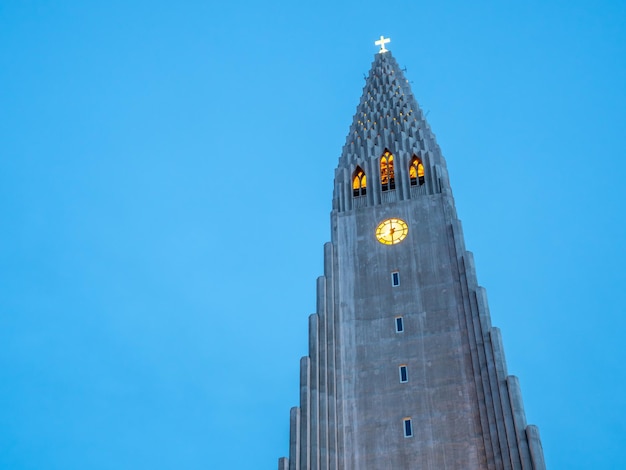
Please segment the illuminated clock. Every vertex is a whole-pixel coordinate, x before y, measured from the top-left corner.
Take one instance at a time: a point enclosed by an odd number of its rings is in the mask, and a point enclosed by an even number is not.
[[[383,244],[390,245],[399,243],[406,238],[408,231],[408,226],[406,222],[397,218],[391,218],[382,221],[376,228],[375,234],[378,241]]]

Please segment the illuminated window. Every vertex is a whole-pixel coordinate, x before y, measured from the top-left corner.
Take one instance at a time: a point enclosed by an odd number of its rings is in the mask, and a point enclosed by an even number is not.
[[[393,272],[391,273],[392,281],[392,286],[399,286],[400,284],[399,276],[399,272]]]
[[[352,183],[353,189],[353,197],[365,196],[366,192],[366,182],[367,184],[365,172],[358,166],[357,166],[353,175]]]
[[[424,179],[424,166],[415,155],[411,161],[409,169],[410,182],[411,186],[418,185],[423,185],[425,180]]]
[[[396,333],[400,333],[404,331],[403,317],[400,316],[395,318],[395,325]]]
[[[387,159],[384,155],[383,157],[381,157],[380,165],[381,177],[381,183],[384,191],[388,185],[388,174]]]
[[[407,367],[406,365],[403,365],[399,366],[399,375],[400,381],[401,383],[405,383],[408,382],[408,372]]]
[[[411,418],[404,418],[403,421],[404,433],[404,437],[412,437],[413,435],[412,422]]]
[[[381,186],[382,191],[386,191],[395,189],[395,181],[394,160],[394,156],[386,149],[384,153],[381,157],[380,162]]]

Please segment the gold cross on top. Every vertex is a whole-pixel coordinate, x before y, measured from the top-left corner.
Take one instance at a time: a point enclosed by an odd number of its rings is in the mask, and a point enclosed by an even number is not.
[[[379,40],[375,41],[375,45],[379,45],[381,48],[379,52],[380,53],[388,52],[387,51],[386,47],[385,49],[385,44],[389,43],[391,40],[388,38],[383,38],[385,37],[381,35]]]

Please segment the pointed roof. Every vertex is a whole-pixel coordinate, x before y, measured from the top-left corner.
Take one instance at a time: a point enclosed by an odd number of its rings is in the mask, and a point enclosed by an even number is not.
[[[404,151],[414,153],[431,149],[439,150],[432,132],[412,92],[408,81],[390,51],[377,53],[373,62],[355,115],[340,159],[340,165],[344,166],[366,158],[378,158],[387,147],[394,154]]]

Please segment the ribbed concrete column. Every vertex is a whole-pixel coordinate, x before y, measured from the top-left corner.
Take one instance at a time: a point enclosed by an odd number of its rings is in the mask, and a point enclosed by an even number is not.
[[[302,357],[300,364],[300,451],[300,470],[308,470],[310,467],[310,408],[310,389],[309,385],[310,369],[310,357]]]
[[[532,459],[533,463],[533,470],[546,470],[546,467],[544,458],[543,451],[538,428],[534,425],[529,425],[526,429],[526,433],[528,440]]]
[[[290,450],[289,454],[291,459],[290,462],[289,470],[300,470],[300,409],[297,407],[292,407],[290,411]]]
[[[310,444],[309,466],[304,468],[308,470],[317,470],[319,459],[319,340],[319,317],[316,313],[309,317],[309,355],[310,361],[309,384],[310,395],[309,398],[309,440]]]
[[[327,242],[324,246],[324,269],[325,291],[324,300],[326,307],[328,348],[327,346],[327,385],[328,407],[328,466],[329,470],[337,470],[337,433],[336,410],[336,346],[334,297],[333,268],[334,265],[333,260],[334,255],[333,250],[333,245]]]
[[[318,466],[319,470],[328,470],[328,408],[327,377],[328,372],[327,363],[328,340],[326,306],[326,282],[324,277],[320,276],[317,280],[317,313],[319,321],[318,333],[319,381],[319,406],[318,417],[319,439],[319,461]]]
[[[507,371],[501,334],[499,328],[492,328],[491,333],[492,346],[496,367],[499,396],[501,402],[507,445],[509,449],[512,468],[516,470],[521,470],[521,464],[520,455],[516,439],[512,408],[509,399],[509,395],[506,381],[507,375]]]
[[[513,412],[516,437],[521,459],[522,469],[525,470],[533,470],[530,452],[525,431],[526,425],[526,419],[521,395],[521,391],[518,378],[512,375],[507,377],[507,383],[510,401]]]
[[[499,390],[497,367],[494,357],[492,341],[492,330],[484,337],[485,343],[484,347],[487,371],[487,375],[489,383],[489,400],[492,407],[491,412],[493,418],[495,418],[496,437],[494,448],[499,452],[495,457],[500,459],[496,461],[496,468],[511,469],[512,467],[510,453],[506,433],[505,422]]]
[[[476,297],[478,305],[479,311],[479,318],[481,326],[481,331],[485,334],[492,328],[488,304],[486,289],[479,286],[476,291]]]

